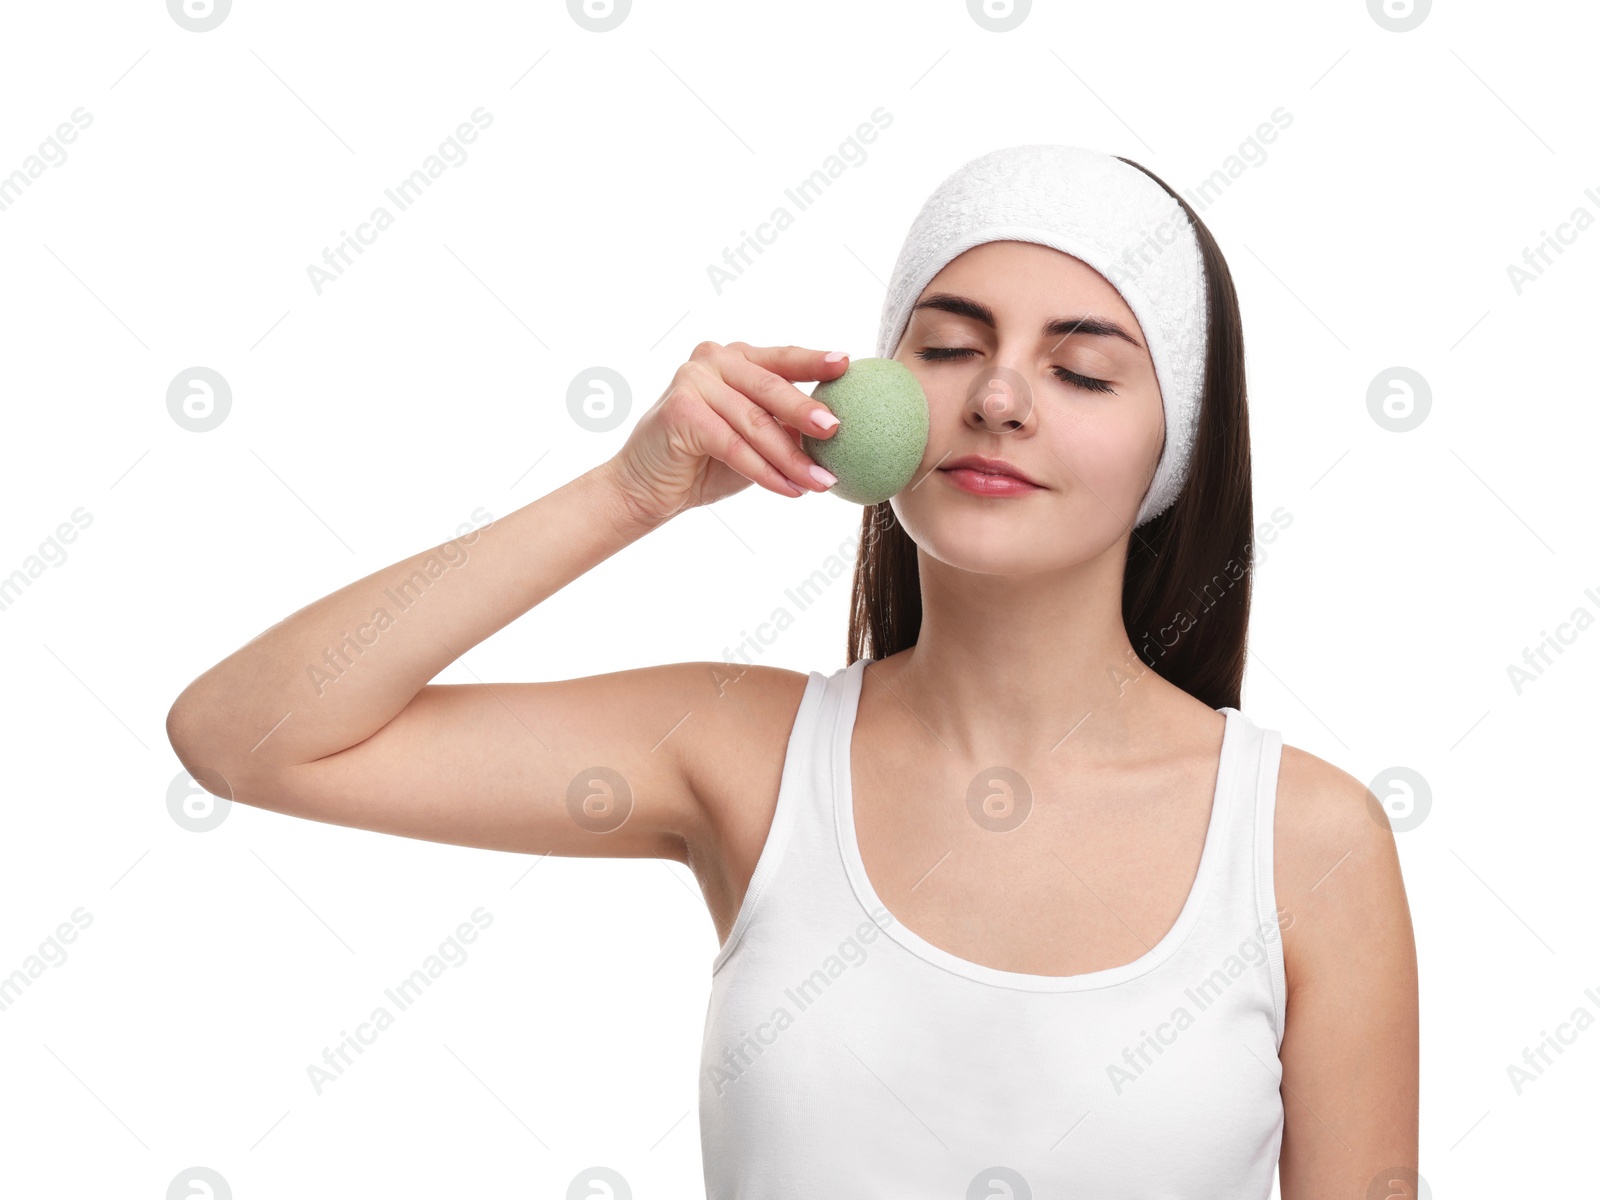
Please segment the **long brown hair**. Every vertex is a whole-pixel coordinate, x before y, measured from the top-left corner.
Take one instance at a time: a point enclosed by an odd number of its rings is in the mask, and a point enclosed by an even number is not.
[[[1122,158],[1158,183],[1184,209],[1196,232],[1205,273],[1208,319],[1205,370],[1193,456],[1185,485],[1170,508],[1131,532],[1123,582],[1122,613],[1131,644],[1142,661],[1162,677],[1214,709],[1240,706],[1251,595],[1253,506],[1242,323],[1232,276],[1212,235],[1188,203],[1147,168]],[[847,665],[863,657],[884,658],[917,643],[922,617],[917,548],[886,501],[864,508],[847,637]]]

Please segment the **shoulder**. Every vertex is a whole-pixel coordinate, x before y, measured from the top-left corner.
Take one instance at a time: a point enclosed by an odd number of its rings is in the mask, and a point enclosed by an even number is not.
[[[700,768],[715,764],[717,778],[727,778],[720,765],[730,756],[738,756],[747,748],[758,754],[776,744],[781,751],[808,683],[808,673],[771,666],[708,662],[678,664],[687,679],[698,675],[700,681],[687,693],[694,703],[685,716],[682,745],[696,747],[699,761],[690,764]]]
[[[1280,1055],[1284,1096],[1311,1097],[1313,1104],[1285,1102],[1282,1174],[1283,1195],[1327,1194],[1335,1185],[1343,1195],[1365,1194],[1372,1162],[1416,1163],[1419,1048],[1418,972],[1413,932],[1393,834],[1386,814],[1366,786],[1346,772],[1303,750],[1285,745],[1280,765],[1275,845],[1275,875],[1287,991]]]
[[[720,938],[727,936],[774,819],[788,743],[810,675],[777,667],[705,662],[680,664],[689,705],[673,732],[674,751],[695,806],[696,826],[687,832],[688,864],[697,876]]]
[[[1284,744],[1280,761],[1274,825],[1274,875],[1280,926],[1284,932],[1285,971],[1290,991],[1333,973],[1346,973],[1359,961],[1385,960],[1393,953],[1405,958],[1411,945],[1411,925],[1394,835],[1384,810],[1367,786],[1344,770],[1300,748]]]
[[[779,667],[708,662],[678,663],[685,709],[670,737],[688,785],[710,827],[721,828],[746,816],[760,823],[763,807],[769,821],[788,739],[810,675]]]

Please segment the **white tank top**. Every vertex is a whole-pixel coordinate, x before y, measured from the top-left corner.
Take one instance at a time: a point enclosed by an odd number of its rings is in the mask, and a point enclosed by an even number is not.
[[[773,820],[730,935],[714,959],[701,1058],[699,1109],[708,1200],[846,1197],[1040,1200],[1060,1196],[1265,1200],[1271,1193],[1282,1135],[1281,1068],[1285,981],[1273,882],[1273,819],[1281,738],[1228,706],[1213,807],[1196,878],[1176,923],[1147,954],[1122,966],[1062,977],[1010,972],[971,962],[930,944],[888,914],[866,875],[854,831],[849,754],[866,658],[828,676],[811,671],[788,743]]]

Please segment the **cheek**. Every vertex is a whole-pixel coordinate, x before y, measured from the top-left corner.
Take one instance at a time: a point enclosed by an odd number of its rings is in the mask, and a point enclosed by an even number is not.
[[[1119,407],[1082,408],[1053,421],[1044,433],[1054,454],[1060,458],[1069,486],[1077,481],[1109,504],[1142,496],[1153,475],[1160,451],[1162,432],[1158,408],[1154,421],[1145,405]]]

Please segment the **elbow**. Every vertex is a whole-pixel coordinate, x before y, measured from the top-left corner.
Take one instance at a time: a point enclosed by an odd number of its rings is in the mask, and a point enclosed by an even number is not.
[[[193,685],[189,686],[174,701],[168,711],[165,722],[165,732],[172,749],[185,767],[189,767],[197,740],[194,716],[194,706],[189,697]]]
[[[167,714],[165,725],[167,738],[177,758],[196,783],[214,795],[231,798],[232,789],[227,780],[223,763],[227,756],[227,749],[205,718],[205,706],[197,694],[196,683],[191,683],[174,701]]]

